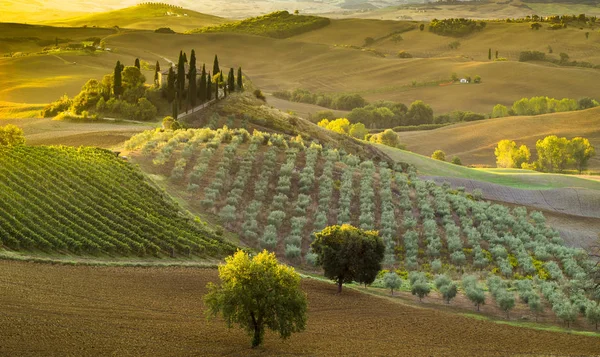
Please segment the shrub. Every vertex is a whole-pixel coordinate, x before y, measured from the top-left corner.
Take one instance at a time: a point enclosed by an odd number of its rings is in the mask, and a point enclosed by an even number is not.
[[[440,150],[435,150],[431,157],[431,158],[437,160],[442,161],[446,161],[446,155],[444,151]]]
[[[461,159],[457,156],[453,156],[452,160],[451,161],[452,164],[459,165],[459,166],[462,165]]]
[[[253,93],[256,98],[263,101],[264,102],[266,102],[266,98],[260,89],[256,89]]]
[[[154,31],[156,33],[170,34],[174,34],[177,33],[170,28],[166,27],[161,27],[163,28],[159,28]]]
[[[403,50],[401,50],[400,52],[399,50],[397,57],[400,58],[412,58],[413,56],[409,53]]]

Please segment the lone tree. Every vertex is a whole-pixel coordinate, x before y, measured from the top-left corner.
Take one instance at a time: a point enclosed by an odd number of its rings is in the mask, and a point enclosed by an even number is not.
[[[587,169],[589,160],[595,155],[595,148],[592,146],[587,138],[577,137],[572,139],[570,143],[570,149],[572,158],[575,164],[580,175],[583,170]]]
[[[399,289],[402,284],[402,280],[398,274],[392,271],[387,273],[383,276],[384,283],[387,288],[391,289],[391,295],[395,294],[394,293],[394,289]]]
[[[12,124],[9,124],[5,126],[0,126],[0,147],[5,146],[16,146],[25,144],[25,139],[24,134],[22,129]]]
[[[227,84],[229,92],[235,92],[235,79],[234,70],[235,69],[231,68],[230,69],[227,80]]]
[[[492,58],[492,50],[493,49],[489,48],[488,55],[488,59],[491,60]]]
[[[293,268],[279,264],[274,253],[269,253],[265,250],[252,258],[245,252],[239,251],[226,259],[226,264],[219,266],[220,285],[208,284],[209,292],[205,295],[204,300],[208,308],[206,312],[210,318],[221,314],[230,329],[234,323],[245,329],[252,338],[252,347],[257,347],[263,342],[265,327],[277,332],[283,340],[290,337],[292,333],[303,331],[306,325],[306,317],[307,305],[306,294],[299,288],[300,278]]]
[[[341,293],[343,284],[355,281],[366,284],[372,283],[381,269],[381,263],[384,257],[385,245],[376,231],[364,231],[350,225],[345,224],[327,227],[319,232],[315,233],[315,239],[311,245],[312,250],[317,256],[316,266],[323,266],[325,276],[336,282],[338,286],[337,294]]]
[[[114,75],[113,90],[114,96],[118,98],[122,93],[122,72],[123,68],[121,65],[120,61],[117,61],[114,71]]]
[[[239,67],[237,73],[237,86],[239,91],[242,91],[243,89],[243,84],[242,69],[243,68]]]
[[[138,68],[139,69],[141,69],[140,61],[139,58],[136,58],[135,61],[134,66]]]
[[[434,151],[431,157],[433,159],[441,161],[446,161],[446,155],[444,151],[440,150],[435,150],[437,151]]]

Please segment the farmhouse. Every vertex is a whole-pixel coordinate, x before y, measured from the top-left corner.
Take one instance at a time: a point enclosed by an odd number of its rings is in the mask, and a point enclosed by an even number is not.
[[[469,83],[469,81],[467,79],[463,78],[461,80],[460,78],[460,83],[467,84],[465,83]]]

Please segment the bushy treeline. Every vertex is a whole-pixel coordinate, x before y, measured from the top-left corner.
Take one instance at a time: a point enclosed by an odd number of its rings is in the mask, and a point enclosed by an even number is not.
[[[543,61],[553,63],[562,66],[568,66],[600,69],[600,65],[596,65],[589,62],[581,61],[570,61],[568,54],[564,53],[560,53],[560,58],[553,58],[548,56],[544,53],[539,51],[522,51],[519,55],[519,62],[538,61]]]
[[[555,24],[569,24],[575,22],[579,25],[584,24],[595,24],[597,20],[597,16],[587,16],[586,14],[570,15],[562,15],[544,16],[540,16],[536,14],[532,14],[521,18],[511,18],[504,20],[510,23],[517,22],[515,23],[530,22],[532,21],[537,22],[545,22]]]
[[[82,88],[79,94],[71,99],[65,95],[55,102],[51,103],[42,110],[42,117],[55,117],[62,113],[61,117],[77,119],[96,119],[100,116],[107,115],[112,115],[129,119],[146,121],[155,119],[158,110],[155,105],[157,96],[152,94],[157,89],[145,86],[146,79],[137,66],[125,66],[117,60],[114,73],[105,75],[101,81],[90,79]],[[154,98],[152,103],[148,98]]]
[[[434,19],[429,23],[429,31],[435,33],[439,35],[447,36],[460,37],[465,36],[476,31],[480,31],[486,27],[486,22],[482,21],[478,22],[474,20],[462,18],[451,18],[442,20]]]
[[[566,98],[560,99],[551,98],[543,96],[538,96],[540,97],[523,98],[514,102],[512,106],[508,109],[505,105],[497,104],[492,111],[492,118],[496,118],[509,116],[536,115],[558,112],[564,112],[588,109],[596,107],[600,105],[598,101],[588,97],[585,97],[578,100]]]
[[[517,148],[516,142],[509,140],[503,140],[499,142],[495,150],[496,159],[498,167],[511,168],[518,168],[533,169],[546,172],[561,172],[570,167],[574,168],[580,173],[587,168],[589,161],[595,154],[595,149],[586,138],[577,137],[570,140],[564,137],[560,138],[555,135],[551,135],[537,141],[536,144],[537,160],[532,164],[530,163],[531,153],[529,149],[525,144]]]
[[[277,91],[272,94],[277,98],[284,99],[289,101],[312,104],[332,109],[341,110],[351,110],[355,108],[364,107],[368,103],[363,97],[358,94],[334,94],[314,93],[304,89],[296,89],[293,91]]]
[[[330,19],[323,17],[291,14],[287,11],[278,11],[265,15],[246,19],[240,21],[227,23],[220,25],[203,27],[189,31],[189,33],[201,33],[228,32],[243,33],[276,38],[286,38],[324,27],[330,24]]]

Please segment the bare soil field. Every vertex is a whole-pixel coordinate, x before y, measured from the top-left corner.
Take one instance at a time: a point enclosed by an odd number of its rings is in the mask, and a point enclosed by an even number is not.
[[[345,289],[342,295],[337,296],[333,285],[309,279],[303,279],[302,286],[309,296],[309,316],[307,330],[281,342],[275,334],[267,334],[264,347],[253,350],[249,348],[249,337],[237,329],[227,330],[222,320],[208,322],[203,314],[202,295],[206,292],[205,283],[217,280],[217,271],[186,268],[125,268],[62,266],[2,261],[0,265],[0,302],[2,306],[0,355],[119,355],[272,356],[347,356],[351,355],[388,356],[394,355],[417,356],[596,355],[600,354],[598,338],[520,328],[467,318],[439,310],[409,306],[387,299]]]

